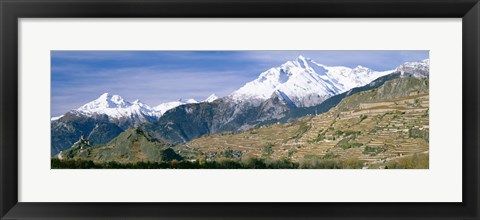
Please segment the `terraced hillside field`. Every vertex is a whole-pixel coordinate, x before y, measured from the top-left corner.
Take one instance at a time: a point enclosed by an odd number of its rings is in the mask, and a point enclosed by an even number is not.
[[[227,159],[263,158],[269,160],[287,159],[294,162],[303,163],[312,160],[355,161],[362,163],[363,168],[386,168],[393,162],[400,161],[404,158],[420,157],[426,158],[418,168],[428,168],[429,102],[428,79],[408,78],[400,78],[389,81],[379,88],[359,93],[344,99],[341,103],[324,114],[318,115],[310,115],[293,122],[260,127],[237,133],[225,133],[205,136],[175,147],[178,153],[190,160],[205,160],[209,161]]]

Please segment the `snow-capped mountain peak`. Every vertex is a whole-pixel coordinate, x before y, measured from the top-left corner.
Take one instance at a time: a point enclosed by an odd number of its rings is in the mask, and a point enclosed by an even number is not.
[[[304,61],[308,59],[310,60],[310,59],[303,56],[304,55],[300,55],[297,57],[297,61],[300,60],[304,60]]]
[[[118,108],[123,108],[127,107],[131,105],[131,103],[126,102],[121,96],[117,95],[111,95],[108,93],[104,93],[96,99],[84,105],[77,109],[78,111],[87,113],[90,112],[95,112],[103,110],[101,109]]]
[[[191,98],[184,101],[184,102],[188,104],[191,104],[198,103],[198,101],[194,99]]]
[[[76,113],[88,116],[101,115],[103,114],[109,116],[110,119],[123,119],[127,118],[134,119],[138,122],[142,122],[151,119],[157,119],[167,111],[180,105],[195,103],[199,103],[194,99],[188,99],[184,100],[180,99],[177,101],[163,103],[152,108],[138,99],[133,102],[129,102],[125,100],[119,95],[112,95],[108,93],[104,93],[96,99],[84,105],[77,109],[72,111]],[[57,120],[61,117],[55,117],[51,120]]]
[[[198,101],[194,99],[190,98],[191,99],[183,99],[181,98],[177,100],[177,102],[187,104],[198,103]]]
[[[144,105],[139,99],[138,99],[137,99],[131,103],[134,105],[141,105],[139,106]]]
[[[286,62],[277,67],[271,68],[259,74],[258,78],[246,83],[246,84],[226,97],[226,98],[235,102],[244,102],[258,104],[272,97],[272,95],[280,96],[296,107],[307,107],[319,104],[329,97],[345,92],[353,88],[365,85],[382,76],[395,72],[401,72],[403,77],[428,77],[429,71],[429,59],[416,62],[407,62],[392,70],[382,71],[376,71],[364,66],[359,65],[353,68],[341,66],[326,66],[301,55],[296,58]],[[198,103],[196,99],[179,99],[176,101],[166,102],[154,107],[150,107],[139,100],[132,102],[125,101],[121,96],[104,93],[94,100],[73,111],[73,113],[91,116],[98,114],[104,114],[113,119],[131,118],[141,122],[148,120],[157,119],[169,110],[178,106],[187,104]],[[218,98],[214,93],[202,102],[212,102]],[[52,121],[57,120],[61,117],[52,117]]]
[[[108,93],[104,93],[98,98],[72,111],[76,113],[88,116],[101,115],[103,114],[109,116],[110,119],[117,119],[134,118],[139,122],[145,121],[149,118],[153,117],[157,117],[157,113],[153,110],[147,105],[143,103],[139,100],[136,100],[132,103],[126,101],[119,95],[111,95]]]
[[[167,111],[178,106],[185,104],[185,103],[181,101],[181,99],[179,100],[170,102],[166,102],[158,105],[152,108],[156,111],[159,112],[160,115],[162,115]]]
[[[280,92],[286,96],[298,107],[306,107],[316,105],[322,102],[327,98],[340,93],[345,92],[355,87],[366,85],[377,78],[393,72],[393,70],[378,72],[359,65],[353,69],[348,67],[336,66],[331,67],[318,63],[312,59],[300,55],[296,59],[286,62],[278,67],[274,67],[260,74],[258,78],[248,83],[228,96],[234,100],[240,101],[251,100],[267,100],[276,91]]]
[[[166,102],[156,106],[152,108],[152,109],[158,113],[159,117],[169,110],[177,107],[181,105],[190,104],[194,104],[199,102],[194,99],[190,99],[182,100],[184,99],[179,99],[176,101]]]
[[[357,66],[351,70],[358,73],[364,72],[367,72],[372,71],[372,70],[366,67],[359,65]]]
[[[307,69],[310,65],[309,64],[309,60],[310,61],[312,60],[301,55],[297,57],[292,63],[296,65],[298,67]]]
[[[63,117],[65,115],[61,115],[59,116],[51,117],[51,121],[55,121]]]
[[[126,104],[125,100],[120,96],[118,95],[112,95],[110,99],[112,102],[118,106],[125,106]],[[108,98],[108,94],[107,92],[107,96]]]
[[[214,94],[212,94],[202,102],[208,102],[209,103],[214,101],[218,99],[218,97]]]
[[[407,62],[399,66],[396,70],[400,72],[402,77],[417,77],[421,78],[425,77],[429,77],[430,61],[429,59],[425,59],[417,62]]]
[[[396,69],[399,70],[406,68],[406,67],[415,68],[425,69],[429,67],[430,63],[430,60],[428,59],[424,59],[424,60],[413,62],[406,62],[401,65]]]

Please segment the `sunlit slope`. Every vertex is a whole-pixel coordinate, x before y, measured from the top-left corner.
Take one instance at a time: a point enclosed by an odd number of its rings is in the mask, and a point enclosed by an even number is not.
[[[314,158],[341,160],[359,159],[366,162],[366,165],[375,167],[397,159],[415,154],[428,154],[429,108],[428,78],[398,78],[389,81],[378,88],[358,93],[344,99],[335,107],[323,114],[307,116],[294,122],[251,129],[246,132],[217,134],[202,137],[185,144],[176,146],[180,153],[188,158],[204,158],[208,160],[227,158],[239,158],[258,157],[274,159],[286,158],[298,162]]]

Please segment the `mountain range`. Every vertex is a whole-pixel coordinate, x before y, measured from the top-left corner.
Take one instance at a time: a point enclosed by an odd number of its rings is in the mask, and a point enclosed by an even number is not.
[[[318,106],[323,106],[323,111],[328,111],[329,106],[334,106],[335,102],[357,92],[382,85],[388,79],[400,77],[428,77],[429,71],[429,60],[404,63],[395,69],[384,71],[376,71],[360,66],[353,68],[338,66],[331,67],[320,64],[311,59],[300,56],[298,58],[266,71],[259,74],[258,78],[251,81],[225,97],[219,98],[213,94],[202,102],[191,99],[163,103],[157,106],[151,107],[138,100],[131,102],[126,101],[118,95],[103,94],[98,98],[86,104],[59,117],[55,117],[51,119],[52,145],[52,156],[57,154],[61,151],[69,148],[83,136],[87,138],[93,146],[107,143],[131,126],[140,127],[149,133],[150,137],[172,144],[185,142],[204,135],[230,131],[245,130],[260,125],[297,118],[307,114],[311,114],[313,110],[318,111]]]
[[[307,107],[316,105],[322,102],[329,97],[345,92],[353,88],[365,85],[379,77],[392,73],[395,70],[381,71],[374,71],[368,68],[360,66],[353,68],[338,66],[329,67],[318,63],[311,59],[300,56],[296,59],[285,63],[278,67],[270,69],[260,74],[258,78],[248,83],[228,96],[230,98],[236,101],[268,100],[275,93],[277,93],[297,107]]]
[[[261,168],[325,168],[381,168],[412,168],[425,169],[429,167],[428,159],[429,145],[429,78],[401,77],[401,72],[382,77],[358,90],[352,90],[334,107],[322,114],[309,115],[284,123],[278,123],[257,127],[244,131],[205,135],[187,142],[171,145],[152,137],[146,129],[130,127],[105,145],[93,146],[88,139],[82,137],[69,148],[56,156],[57,160],[53,160],[53,168],[114,168],[123,167],[147,169],[170,168]],[[80,161],[91,161],[86,163]]]
[[[176,101],[166,102],[153,107],[151,107],[143,103],[138,99],[132,102],[126,101],[119,95],[112,95],[108,93],[104,93],[94,100],[84,105],[77,109],[69,111],[69,113],[93,117],[96,115],[107,115],[111,120],[130,119],[134,125],[135,124],[146,121],[158,119],[160,117],[167,111],[178,106],[186,104],[199,103],[196,99],[185,99],[187,100],[180,99]],[[219,98],[214,93],[201,102],[211,102]],[[64,115],[52,117],[52,121],[62,118]]]

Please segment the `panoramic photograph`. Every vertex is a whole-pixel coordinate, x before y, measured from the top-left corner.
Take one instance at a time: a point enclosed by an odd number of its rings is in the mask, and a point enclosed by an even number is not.
[[[51,169],[429,169],[429,50],[387,50],[383,51],[359,50],[308,50],[302,51],[284,50],[248,50],[244,51],[51,51],[51,146],[50,155]]]

